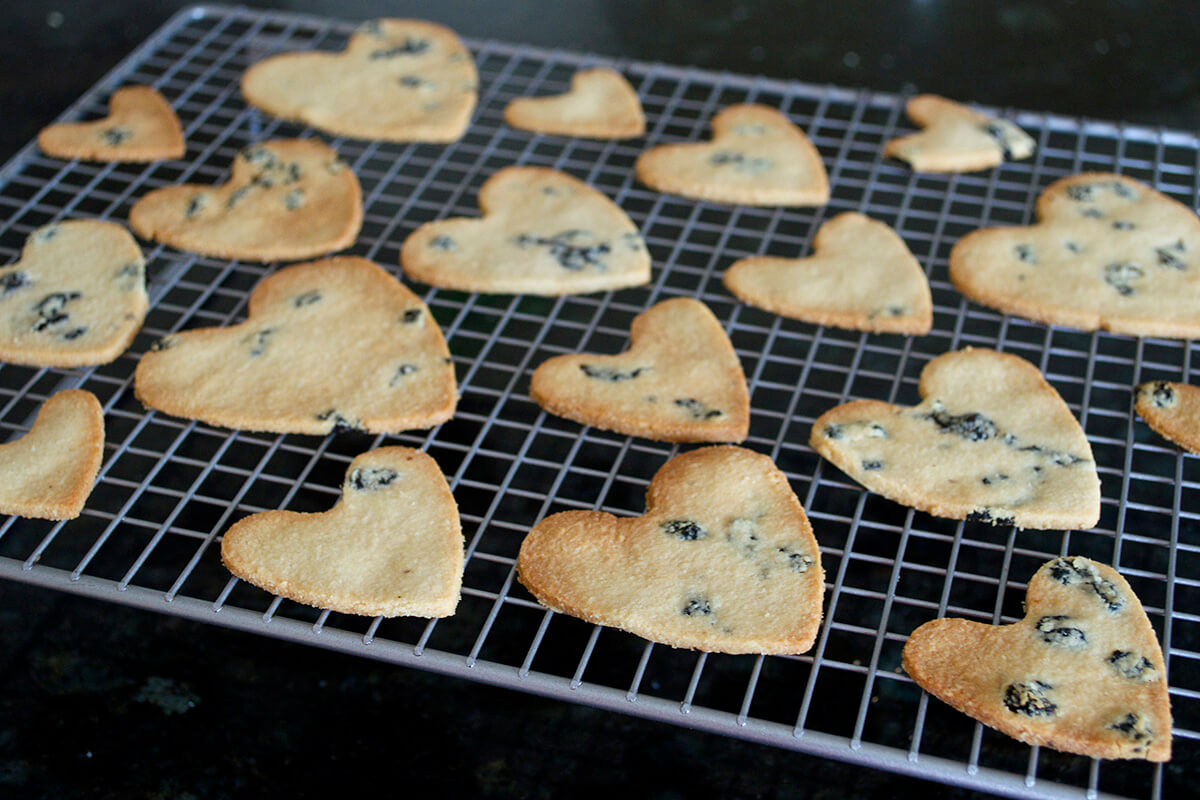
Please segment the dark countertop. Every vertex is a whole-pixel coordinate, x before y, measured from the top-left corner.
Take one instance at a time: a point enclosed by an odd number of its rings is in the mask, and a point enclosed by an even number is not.
[[[599,795],[634,786],[641,797],[846,797],[970,796],[964,792],[766,747],[20,585],[0,585],[0,797],[192,798],[278,796],[301,798],[366,791],[501,798]],[[874,2],[537,2],[479,3],[449,0],[437,3],[299,2],[258,4],[354,19],[386,14],[429,18],[449,24],[463,35],[886,91],[930,91],[983,103],[1194,129],[1200,128],[1200,17],[1189,2]],[[0,133],[0,153],[8,157],[185,3],[121,0],[101,5],[73,1],[9,6],[0,11],[0,93],[9,112]]]

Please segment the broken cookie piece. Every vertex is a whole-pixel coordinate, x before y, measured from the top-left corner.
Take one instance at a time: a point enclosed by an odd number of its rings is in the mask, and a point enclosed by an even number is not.
[[[1094,527],[1100,515],[1100,484],[1091,449],[1081,427],[1059,395],[1034,366],[1016,356],[983,349],[966,348],[934,358],[921,372],[919,391],[924,400],[915,407],[902,407],[871,400],[858,400],[827,411],[814,423],[809,442],[818,452],[864,486],[895,501],[938,516],[1026,528],[1076,529]]]
[[[740,442],[747,436],[749,424],[749,396],[741,365],[730,341],[713,313],[702,302],[689,298],[678,298],[660,302],[633,320],[629,350],[617,355],[563,355],[545,361],[532,374],[530,396],[548,412],[607,430],[664,441],[709,442]]]
[[[1163,656],[1150,621],[1127,581],[1112,567],[1078,556],[1057,558],[1043,565],[1029,582],[1023,620],[999,627],[961,619],[939,619],[923,624],[913,632],[903,650],[903,668],[922,688],[969,716],[1026,743],[1099,758],[1169,761],[1171,754],[1171,719]]]
[[[824,587],[819,549],[806,516],[785,475],[767,457],[742,448],[721,445],[692,451],[671,459],[656,473],[647,491],[645,516],[623,519],[600,511],[569,511],[549,516],[534,527],[522,543],[517,563],[519,579],[544,606],[596,623],[612,626],[669,646],[727,653],[803,653],[811,647],[819,628]]]
[[[464,562],[461,524],[455,500],[437,463],[426,453],[394,445],[373,450],[354,458],[347,471],[341,501],[330,511],[319,513],[268,511],[242,518],[224,534],[221,545],[222,562],[234,575],[282,597],[343,613],[374,616],[444,617],[453,614],[459,600]]]
[[[1193,454],[1200,454],[1200,388],[1186,384],[1162,381],[1155,381],[1139,385],[1135,390],[1134,407],[1139,416],[1157,433]]]
[[[510,102],[504,112],[505,121],[513,127],[544,133],[586,138],[613,139],[639,137],[645,132],[645,120],[640,101],[632,86],[619,72],[608,68],[595,68],[580,71],[572,75],[569,92],[551,97],[519,98]]]
[[[884,155],[906,161],[918,172],[968,172],[986,169],[999,165],[1007,159],[1017,160],[1028,158],[1035,150],[1035,141],[1012,122],[976,112],[964,105],[935,95],[924,94],[913,97],[906,104],[906,115],[924,129],[917,133],[891,140],[885,144]]]
[[[185,143],[180,122],[172,107],[158,91],[148,86],[127,86],[115,91],[110,99],[108,116],[100,120],[52,124],[38,134],[39,147],[48,155],[57,158],[112,162],[141,162],[184,157]]]

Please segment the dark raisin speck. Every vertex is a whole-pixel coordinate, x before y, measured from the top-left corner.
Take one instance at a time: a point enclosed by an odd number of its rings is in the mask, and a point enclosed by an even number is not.
[[[399,78],[399,83],[406,88],[417,88],[421,86],[423,82],[421,78],[415,75],[404,75]]]
[[[1187,269],[1187,263],[1181,258],[1179,254],[1185,252],[1185,246],[1183,240],[1181,239],[1174,244],[1155,248],[1155,252],[1157,256],[1157,263],[1161,266],[1182,271]]]
[[[1034,717],[1053,716],[1057,711],[1057,706],[1048,698],[1047,693],[1054,687],[1041,681],[1017,682],[1009,685],[1005,691],[1003,701],[1006,707],[1012,712]]]
[[[562,268],[571,271],[580,271],[588,267],[600,270],[606,269],[605,257],[611,252],[611,245],[606,241],[597,241],[591,232],[579,229],[572,229],[547,237],[541,237],[530,234],[522,234],[516,237],[514,241],[520,248],[544,247]]]
[[[249,352],[249,357],[257,357],[263,355],[266,351],[270,337],[273,333],[273,329],[268,328],[257,332],[248,338],[252,342],[252,346]]]
[[[321,300],[322,296],[319,290],[312,290],[296,296],[293,300],[293,306],[298,308],[314,304]]]
[[[1110,665],[1124,678],[1140,682],[1149,682],[1157,679],[1157,672],[1151,662],[1146,658],[1130,651],[1114,650],[1107,660]]]
[[[114,146],[119,146],[132,137],[132,131],[126,128],[117,126],[100,130],[100,137],[105,145]]]
[[[430,248],[442,251],[449,251],[457,248],[457,243],[450,236],[440,235],[432,238],[429,243]]]
[[[969,441],[984,441],[998,434],[998,429],[994,422],[984,415],[976,412],[954,415],[945,410],[937,403],[927,417],[933,421],[941,428],[942,432],[956,434]]]
[[[844,431],[841,425],[835,424],[828,424],[824,429],[823,433],[826,438],[833,440],[838,440],[842,438]]]
[[[871,471],[883,469],[883,462],[879,460],[864,460],[862,463],[862,469],[866,471]]]
[[[36,333],[65,322],[69,316],[64,310],[67,304],[80,298],[82,294],[74,292],[59,292],[48,294],[32,307],[39,317],[32,328]]]
[[[735,171],[748,174],[759,174],[770,170],[773,165],[770,160],[762,157],[752,157],[736,151],[718,151],[709,157],[709,163],[718,166],[732,165]]]
[[[1103,218],[1104,214],[1098,208],[1088,208],[1081,212],[1085,218],[1099,219]]]
[[[402,44],[389,48],[374,50],[369,55],[370,60],[390,59],[400,56],[421,54],[429,50],[430,44],[429,40],[407,37]]]
[[[661,523],[660,528],[666,533],[685,541],[694,541],[707,537],[707,532],[704,528],[694,521],[683,519],[678,519],[674,520],[668,520]]]
[[[1125,601],[1116,584],[1102,577],[1092,565],[1085,561],[1071,557],[1054,559],[1048,567],[1052,579],[1063,585],[1080,585],[1093,591],[1110,612],[1117,613],[1125,607]]]
[[[1155,406],[1161,408],[1172,407],[1176,402],[1176,395],[1174,389],[1166,382],[1159,381],[1154,383],[1151,392],[1152,401]]]
[[[404,324],[412,324],[418,322],[422,317],[422,309],[418,308],[412,308],[404,311],[401,316],[401,322]]]
[[[406,376],[416,372],[419,369],[416,364],[407,363],[400,365],[394,374],[389,384],[391,386],[395,386]]]
[[[29,278],[27,273],[20,271],[15,271],[5,274],[0,280],[0,295],[6,295],[29,284]]]
[[[645,371],[645,367],[637,367],[627,370],[623,370],[613,367],[607,367],[589,364],[581,364],[580,369],[587,378],[611,382],[621,382],[635,379]]]
[[[1015,525],[1015,519],[1012,517],[994,515],[990,509],[985,508],[974,510],[967,515],[966,520],[980,522],[1002,527]]]
[[[1014,247],[1014,253],[1019,260],[1026,263],[1036,264],[1037,262],[1032,245],[1026,244],[1019,244]]]
[[[1126,231],[1135,229],[1136,225],[1132,222],[1124,220],[1117,220],[1112,223],[1112,228],[1116,230]]]
[[[151,352],[155,352],[169,349],[177,344],[178,340],[173,336],[166,336],[158,340],[151,344],[149,349]]]
[[[284,198],[284,205],[287,210],[296,210],[302,207],[305,202],[305,192],[301,189],[294,189],[287,192]]]
[[[1139,266],[1131,262],[1116,262],[1104,266],[1103,280],[1115,289],[1121,296],[1132,296],[1136,291],[1131,282],[1144,276],[1144,270]]]
[[[1064,615],[1053,615],[1040,618],[1035,624],[1041,640],[1045,643],[1070,649],[1080,649],[1086,647],[1088,643],[1086,634],[1082,629],[1065,624],[1071,617]]]
[[[1093,197],[1093,186],[1086,184],[1078,184],[1067,187],[1066,193],[1069,198],[1075,201],[1090,201]]]
[[[701,615],[707,615],[712,613],[711,605],[707,598],[696,596],[688,599],[682,608],[681,613],[686,616]]]
[[[723,412],[717,409],[710,408],[702,402],[694,398],[678,398],[673,401],[676,406],[685,409],[692,419],[709,419],[721,416]]]
[[[985,485],[992,485],[1009,479],[1010,476],[1004,473],[996,473],[996,474],[982,477],[981,482]]]
[[[1153,731],[1148,720],[1136,713],[1130,711],[1123,718],[1105,725],[1107,729],[1122,733],[1134,741],[1148,740],[1153,738]]]
[[[353,489],[361,491],[374,491],[391,485],[399,476],[397,472],[389,468],[373,467],[357,468],[350,474],[349,484]]]
[[[365,430],[359,422],[346,418],[334,409],[330,409],[316,415],[317,421],[333,421],[332,433],[338,434],[353,431],[361,431]]]
[[[186,218],[194,218],[204,208],[207,203],[207,196],[198,194],[191,197],[185,209],[184,213]]]

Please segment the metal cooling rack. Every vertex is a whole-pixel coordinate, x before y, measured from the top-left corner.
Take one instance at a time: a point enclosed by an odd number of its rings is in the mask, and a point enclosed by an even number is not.
[[[878,157],[884,140],[908,129],[900,97],[474,41],[482,96],[470,131],[451,146],[331,140],[362,180],[367,215],[355,252],[397,270],[403,238],[428,219],[477,214],[476,191],[487,176],[507,164],[542,164],[579,176],[612,197],[640,225],[655,260],[649,286],[579,297],[483,296],[416,286],[441,323],[455,358],[463,397],[455,419],[433,431],[390,437],[353,434],[322,438],[229,431],[145,411],[132,395],[136,359],[159,337],[184,328],[229,324],[244,317],[248,290],[274,267],[207,259],[153,245],[147,251],[152,311],[131,350],[110,366],[69,370],[0,365],[0,435],[12,439],[27,430],[37,406],[57,390],[78,386],[98,394],[106,414],[107,442],[101,476],[81,518],[63,524],[10,518],[0,524],[0,576],[884,769],[1017,797],[1169,797],[1195,784],[1200,717],[1200,465],[1132,420],[1130,386],[1148,379],[1190,380],[1191,343],[1072,332],[1012,318],[967,303],[946,281],[947,251],[960,236],[979,226],[1029,222],[1038,192],[1057,177],[1089,169],[1122,171],[1197,207],[1200,143],[1194,135],[1020,112],[1009,115],[1039,140],[1034,158],[970,176],[921,176]],[[631,318],[662,298],[698,296],[721,318],[745,366],[754,407],[748,447],[770,455],[789,477],[813,521],[829,578],[825,622],[814,650],[800,657],[739,657],[678,651],[544,610],[514,580],[515,557],[524,531],[549,513],[576,507],[638,515],[649,478],[678,448],[589,429],[542,413],[526,396],[531,369],[551,354],[622,350]],[[1020,617],[1024,582],[1043,561],[1060,554],[1084,554],[1119,566],[1140,596],[1163,642],[1170,672],[1177,755],[1172,766],[1097,761],[1023,746],[924,696],[899,668],[901,647],[917,624],[947,614],[1003,623]],[[917,375],[932,357],[967,344],[993,347],[1025,356],[1043,371],[1078,415],[1095,450],[1105,496],[1100,527],[1082,532],[1029,532],[935,519],[872,495],[820,460],[806,444],[811,422],[830,406],[860,397],[915,403]],[[440,463],[458,500],[468,544],[463,598],[456,616],[441,621],[362,619],[302,607],[232,579],[219,563],[219,536],[235,518],[267,509],[326,510],[335,500],[351,457],[386,440],[423,448]],[[222,181],[235,152],[258,139],[316,133],[247,109],[236,88],[243,69],[270,53],[303,48],[340,49],[353,25],[313,17],[200,7],[178,15],[64,113],[63,120],[102,117],[111,91],[127,82],[156,85],[179,111],[189,144],[186,159],[145,165],[100,165],[48,159],[28,145],[0,173],[0,255],[11,262],[33,228],[65,217],[126,219],[132,203],[147,190],[186,181]],[[858,209],[895,227],[928,271],[935,301],[935,330],[923,338],[869,335],[807,325],[740,305],[720,285],[721,271],[742,255],[802,255],[824,219]],[[777,106],[808,131],[828,166],[834,199],[815,211],[729,207],[659,195],[633,182],[632,163],[647,143],[705,139],[713,112],[743,100]],[[505,127],[500,112],[512,97],[562,92],[576,68],[610,62],[630,77],[645,105],[650,127],[644,141],[598,142],[535,135]]]

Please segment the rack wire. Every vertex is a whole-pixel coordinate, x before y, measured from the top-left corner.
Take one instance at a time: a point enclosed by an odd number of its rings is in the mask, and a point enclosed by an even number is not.
[[[1061,176],[1086,170],[1117,171],[1143,180],[1194,208],[1200,203],[1200,143],[1193,134],[1016,111],[1007,114],[1039,140],[1034,158],[966,176],[923,176],[879,157],[884,141],[909,129],[899,96],[469,40],[482,80],[479,106],[467,135],[450,146],[330,140],[363,182],[366,221],[354,252],[398,272],[398,249],[409,232],[430,219],[476,214],[478,186],[497,169],[514,163],[549,166],[578,176],[613,198],[641,228],[655,261],[647,287],[563,298],[470,294],[415,285],[447,333],[462,395],[456,418],[432,431],[393,436],[350,434],[322,438],[229,431],[144,410],[132,394],[133,367],[152,341],[175,331],[243,320],[249,289],[276,267],[205,258],[154,245],[147,250],[151,311],[130,351],[110,365],[74,370],[0,365],[0,436],[13,439],[27,430],[38,405],[61,388],[82,387],[98,395],[105,411],[107,440],[100,478],[81,518],[63,523],[9,518],[0,523],[0,574],[7,578],[1013,797],[1166,797],[1195,784],[1200,717],[1200,466],[1134,420],[1129,388],[1142,381],[1191,379],[1191,343],[1076,332],[1013,318],[968,303],[947,281],[947,251],[962,234],[985,225],[1028,223],[1040,189]],[[526,395],[531,369],[552,354],[623,350],[632,316],[673,295],[698,297],[721,319],[746,369],[753,409],[748,447],[770,455],[789,478],[814,523],[828,577],[824,623],[813,651],[794,658],[708,655],[661,646],[544,610],[513,578],[522,534],[549,513],[576,507],[639,515],[647,482],[678,447],[589,429],[543,413]],[[916,625],[947,614],[1000,623],[1019,619],[1026,581],[1043,561],[1061,554],[1083,554],[1118,566],[1138,592],[1162,641],[1170,674],[1177,757],[1172,767],[1088,759],[1021,745],[926,697],[899,668],[901,647]],[[1103,486],[1102,521],[1094,530],[1033,532],[931,518],[873,495],[821,460],[806,444],[811,421],[829,407],[859,397],[914,404],[918,372],[933,356],[967,345],[992,347],[1024,356],[1040,368],[1076,413],[1093,445]],[[457,615],[441,621],[364,619],[303,607],[232,579],[219,562],[219,537],[234,519],[271,508],[324,511],[336,500],[345,468],[354,455],[387,441],[423,448],[443,467],[460,507],[468,547],[463,596]],[[0,255],[11,262],[32,230],[56,219],[89,217],[126,221],[131,204],[147,190],[179,182],[221,182],[236,151],[263,138],[321,135],[246,107],[236,88],[242,70],[267,54],[305,48],[340,49],[354,26],[344,21],[221,7],[198,7],[178,14],[62,115],[63,120],[103,117],[110,92],[129,82],[157,86],[180,113],[188,142],[186,158],[140,166],[53,160],[27,145],[0,173]],[[788,320],[739,304],[720,284],[721,271],[743,255],[805,255],[821,222],[851,209],[893,225],[929,273],[935,306],[935,330],[918,338],[848,332]],[[834,198],[820,209],[735,208],[657,194],[633,181],[632,162],[647,144],[706,139],[710,117],[724,105],[749,101],[780,108],[807,131],[827,163]],[[591,141],[538,135],[505,127],[501,110],[514,97],[564,92],[574,70],[604,63],[628,75],[643,100],[650,128],[642,141]]]

